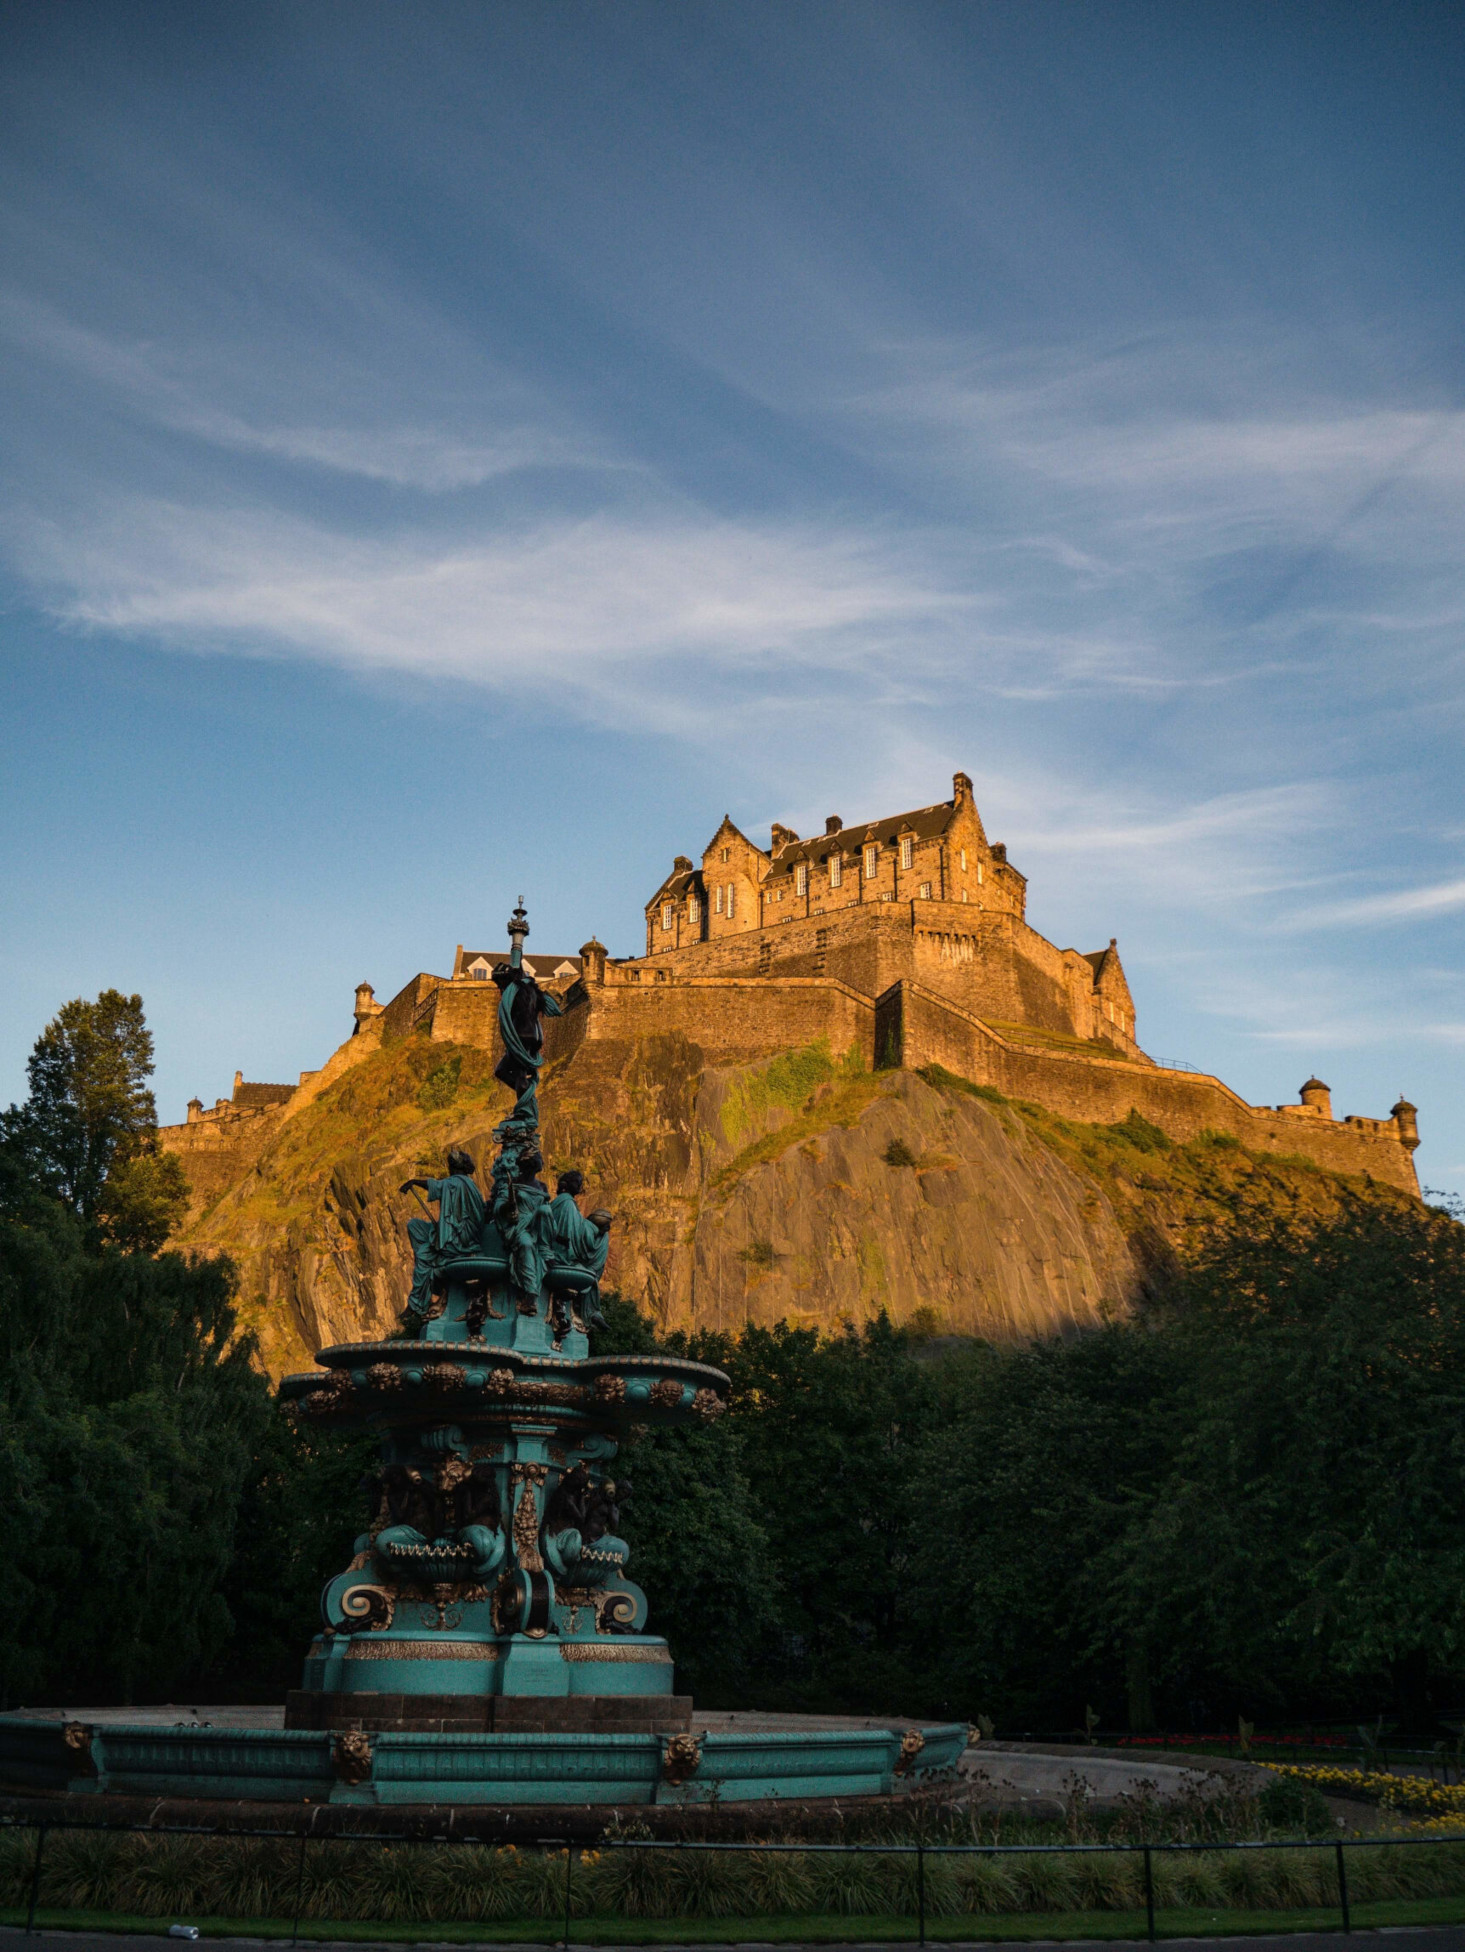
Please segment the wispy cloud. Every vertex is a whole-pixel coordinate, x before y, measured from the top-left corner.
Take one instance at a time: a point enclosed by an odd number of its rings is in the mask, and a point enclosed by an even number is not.
[[[463,489],[530,468],[621,469],[584,433],[553,425],[542,403],[532,416],[522,390],[506,382],[457,404],[459,415],[487,429],[469,433],[425,418],[406,422],[356,402],[355,417],[322,423],[311,417],[330,389],[311,369],[275,391],[291,395],[291,412],[243,413],[224,403],[236,386],[218,354],[179,351],[155,340],[129,343],[102,335],[19,293],[0,297],[0,331],[27,351],[101,386],[132,411],[158,426],[237,453],[267,455],[279,460],[433,493]]]
[[[654,521],[599,515],[578,521],[549,520],[451,545],[429,534],[370,541],[275,515],[129,502],[90,525],[30,522],[13,539],[25,572],[58,618],[73,626],[144,637],[185,649],[304,655],[349,667],[397,670],[533,693],[569,681],[605,692],[610,676],[681,660],[742,669],[754,695],[777,688],[800,669],[849,672],[916,653],[926,639],[938,657],[971,601],[904,557],[899,547],[830,527],[792,531],[682,516]]]
[[[1300,911],[1293,919],[1297,927],[1326,927],[1361,922],[1424,919],[1465,909],[1465,878],[1447,881],[1329,904],[1322,904]]]

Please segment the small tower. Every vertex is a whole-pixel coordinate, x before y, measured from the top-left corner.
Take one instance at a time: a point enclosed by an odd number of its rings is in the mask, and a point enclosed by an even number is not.
[[[187,1110],[187,1123],[192,1124],[199,1121],[203,1114],[203,1104],[199,1098],[195,1097],[188,1101]]]
[[[366,1022],[383,1014],[383,1007],[376,1003],[373,986],[364,982],[356,986],[355,994],[353,1035],[358,1033]]]
[[[607,950],[594,936],[581,947],[580,953],[582,960],[582,980],[588,985],[603,985],[606,979]]]
[[[1400,1142],[1411,1154],[1418,1148],[1420,1142],[1417,1124],[1417,1107],[1402,1097],[1392,1109],[1392,1115],[1398,1127]]]
[[[1323,1118],[1331,1120],[1332,1115],[1330,1088],[1315,1076],[1311,1076],[1300,1089],[1300,1100],[1303,1106],[1320,1114]]]

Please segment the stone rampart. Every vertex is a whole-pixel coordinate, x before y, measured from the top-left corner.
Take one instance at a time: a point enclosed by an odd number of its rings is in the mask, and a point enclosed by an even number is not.
[[[1117,1123],[1133,1109],[1178,1141],[1191,1140],[1207,1130],[1229,1134],[1250,1149],[1303,1156],[1332,1171],[1370,1176],[1417,1196],[1418,1178],[1395,1119],[1332,1120],[1297,1110],[1250,1106],[1216,1077],[1095,1055],[1027,1049],[1009,1042],[974,1015],[919,984],[904,981],[878,1001],[883,1023],[895,1026],[884,1038],[885,1055],[912,1069],[935,1063],[974,1083],[988,1085],[1011,1097],[1030,1100],[1062,1116],[1090,1123]]]

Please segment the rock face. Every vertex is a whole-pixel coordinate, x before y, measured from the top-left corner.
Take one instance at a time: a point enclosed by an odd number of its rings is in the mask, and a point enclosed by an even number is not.
[[[588,1201],[616,1215],[606,1281],[670,1327],[736,1328],[783,1319],[828,1327],[879,1313],[935,1331],[1008,1340],[1070,1331],[1127,1310],[1156,1261],[1222,1208],[1259,1195],[1314,1207],[1337,1197],[1332,1175],[1242,1154],[1172,1146],[1150,1127],[1077,1127],[936,1072],[872,1072],[817,1045],[753,1065],[713,1068],[696,1045],[674,1034],[623,1044],[589,1041],[546,1068],[541,1095],[550,1173],[577,1166],[586,1173]],[[274,1373],[300,1366],[320,1345],[394,1329],[410,1283],[405,1224],[417,1202],[396,1190],[406,1177],[439,1170],[448,1143],[463,1144],[486,1171],[492,1129],[510,1105],[484,1050],[410,1036],[364,1055],[292,1118],[193,1223],[179,1245],[230,1254],[240,1267],[242,1311]]]

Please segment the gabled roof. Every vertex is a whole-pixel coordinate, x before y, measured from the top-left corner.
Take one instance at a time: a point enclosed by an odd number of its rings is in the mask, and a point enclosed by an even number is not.
[[[955,812],[954,802],[945,802],[928,807],[864,823],[848,823],[840,831],[788,842],[777,849],[772,858],[773,875],[792,873],[798,863],[823,862],[832,851],[857,852],[869,843],[885,846],[894,845],[902,835],[909,834],[918,839],[935,838],[945,833]]]
[[[582,959],[579,955],[561,956],[524,953],[522,962],[539,983],[551,983],[566,976],[577,977],[582,973]],[[472,964],[481,964],[489,974],[497,964],[508,961],[508,954],[502,948],[492,951],[475,952],[463,950],[459,967],[460,976],[470,976]]]
[[[674,869],[661,886],[646,907],[648,912],[665,900],[682,898],[689,894],[703,892],[703,877],[700,868]]]

